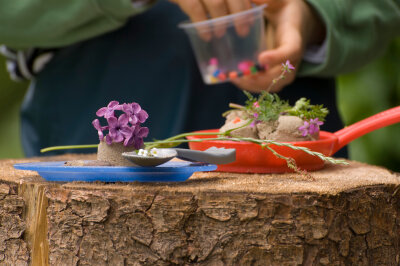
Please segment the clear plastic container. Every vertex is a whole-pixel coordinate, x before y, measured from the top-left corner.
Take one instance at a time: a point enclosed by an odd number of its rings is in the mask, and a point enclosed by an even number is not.
[[[179,27],[185,30],[189,38],[205,83],[210,84],[222,83],[234,78],[246,75],[251,75],[263,70],[264,68],[257,63],[259,53],[265,50],[264,25],[263,10],[267,5],[261,5],[251,9],[237,13],[229,15],[195,23],[185,22],[179,24]]]

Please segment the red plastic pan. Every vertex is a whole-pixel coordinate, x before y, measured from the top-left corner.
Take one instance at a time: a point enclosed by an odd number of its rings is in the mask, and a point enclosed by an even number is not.
[[[293,172],[287,166],[285,160],[278,158],[267,149],[262,149],[260,145],[248,142],[222,141],[210,141],[206,140],[201,142],[189,142],[190,149],[199,150],[205,150],[213,146],[217,147],[236,148],[236,162],[223,165],[218,165],[217,171],[226,172],[251,173],[270,173]],[[398,106],[379,113],[333,133],[324,131],[320,131],[320,139],[313,141],[287,142],[297,146],[306,147],[313,151],[319,152],[327,156],[332,156],[340,149],[352,141],[372,131],[400,122],[400,106]],[[320,169],[324,167],[324,161],[315,156],[283,146],[270,145],[275,151],[284,156],[293,158],[301,169],[311,171]],[[189,136],[188,139],[199,139],[217,137],[208,135],[209,136]],[[218,128],[209,130],[195,131],[200,133],[209,132],[218,132]],[[395,142],[400,140],[391,140]]]

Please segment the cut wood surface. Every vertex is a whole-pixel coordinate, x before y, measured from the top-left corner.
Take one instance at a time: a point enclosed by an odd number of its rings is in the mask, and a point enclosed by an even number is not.
[[[69,183],[47,182],[34,172],[14,170],[12,164],[24,162],[57,160],[95,159],[94,155],[68,155],[17,160],[0,160],[0,265],[169,265],[173,264],[184,265],[400,265],[400,176],[382,168],[351,161],[349,166],[328,165],[322,170],[310,173],[315,180],[311,181],[297,174],[240,174],[211,172],[194,174],[189,180],[179,183],[95,183],[75,182]]]

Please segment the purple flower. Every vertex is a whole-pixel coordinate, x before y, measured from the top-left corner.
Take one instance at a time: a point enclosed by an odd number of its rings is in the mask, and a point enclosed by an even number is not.
[[[259,120],[253,120],[250,125],[250,127],[254,128],[257,124],[261,123],[261,121]]]
[[[130,138],[125,139],[124,145],[127,146],[129,146],[134,145],[135,149],[141,149],[144,143],[143,140],[143,138],[147,137],[149,130],[147,127],[143,127],[137,126],[134,131]]]
[[[115,117],[111,117],[107,119],[107,120],[109,127],[109,133],[106,137],[106,140],[107,144],[112,144],[110,143],[115,142],[117,143],[121,142],[126,138],[130,138],[132,135],[134,131],[134,126],[130,127],[128,123],[129,121],[128,115],[124,114],[122,114],[118,119]]]
[[[319,132],[319,126],[323,125],[324,123],[317,118],[313,119],[310,119],[310,122],[304,121],[304,125],[298,128],[302,133],[302,136],[312,135],[318,132]]]
[[[288,59],[285,63],[282,63],[282,68],[283,72],[285,72],[286,74],[286,72],[290,73],[292,69],[293,71],[295,68],[290,62]]]
[[[102,127],[98,119],[95,119],[92,123],[98,133],[101,142],[104,138],[103,130],[108,130],[108,134],[106,134],[105,139],[106,143],[110,145],[113,143],[118,143],[123,142],[124,146],[133,146],[137,149],[140,149],[144,145],[143,138],[148,136],[149,131],[147,127],[141,127],[140,124],[146,121],[149,116],[146,111],[142,109],[140,105],[136,103],[125,103],[121,105],[116,101],[111,101],[108,106],[100,109],[96,112],[96,116],[103,117],[107,120],[108,126]],[[115,115],[115,111],[122,111],[123,113],[117,118]]]
[[[114,116],[114,111],[117,110],[121,110],[122,108],[118,101],[111,101],[108,105],[107,107],[100,108],[96,113],[97,116],[106,118],[107,119]]]
[[[99,137],[99,140],[102,141],[104,137],[103,130],[107,130],[108,128],[108,126],[101,127],[100,121],[97,119],[96,119],[92,121],[92,125],[97,129]]]
[[[135,103],[128,104],[124,103],[122,106],[122,111],[124,111],[129,117],[129,122],[133,124],[135,124],[139,121],[140,123],[144,123],[148,117],[148,116],[147,112],[142,109],[141,108],[139,104]]]

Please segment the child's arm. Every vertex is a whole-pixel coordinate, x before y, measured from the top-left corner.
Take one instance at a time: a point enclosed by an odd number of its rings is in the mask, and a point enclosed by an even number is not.
[[[234,82],[238,87],[251,91],[259,91],[268,87],[281,68],[281,63],[290,60],[296,67],[300,75],[325,76],[333,76],[355,70],[371,61],[383,52],[389,41],[400,35],[400,7],[396,0],[306,0],[284,0],[280,1],[270,0],[252,0],[258,3],[268,3],[266,14],[271,35],[267,39],[274,39],[273,48],[261,53],[259,57],[259,63],[268,65],[268,70],[264,73],[247,78],[243,78]],[[325,54],[320,63],[311,63],[303,60],[305,50],[312,44],[320,44],[325,39]],[[294,80],[296,70],[274,88],[276,92]]]
[[[129,17],[142,12],[150,6],[152,1],[145,1],[143,6],[129,0],[29,0],[27,1],[0,1],[0,43],[15,48],[40,47],[40,48],[64,46],[102,34],[122,26]]]
[[[320,15],[326,27],[326,54],[325,61],[321,64],[314,64],[303,62],[299,74],[304,75],[331,76],[343,73],[350,72],[366,64],[376,58],[384,52],[389,42],[400,35],[400,2],[397,0],[332,0],[307,0],[315,9]]]

